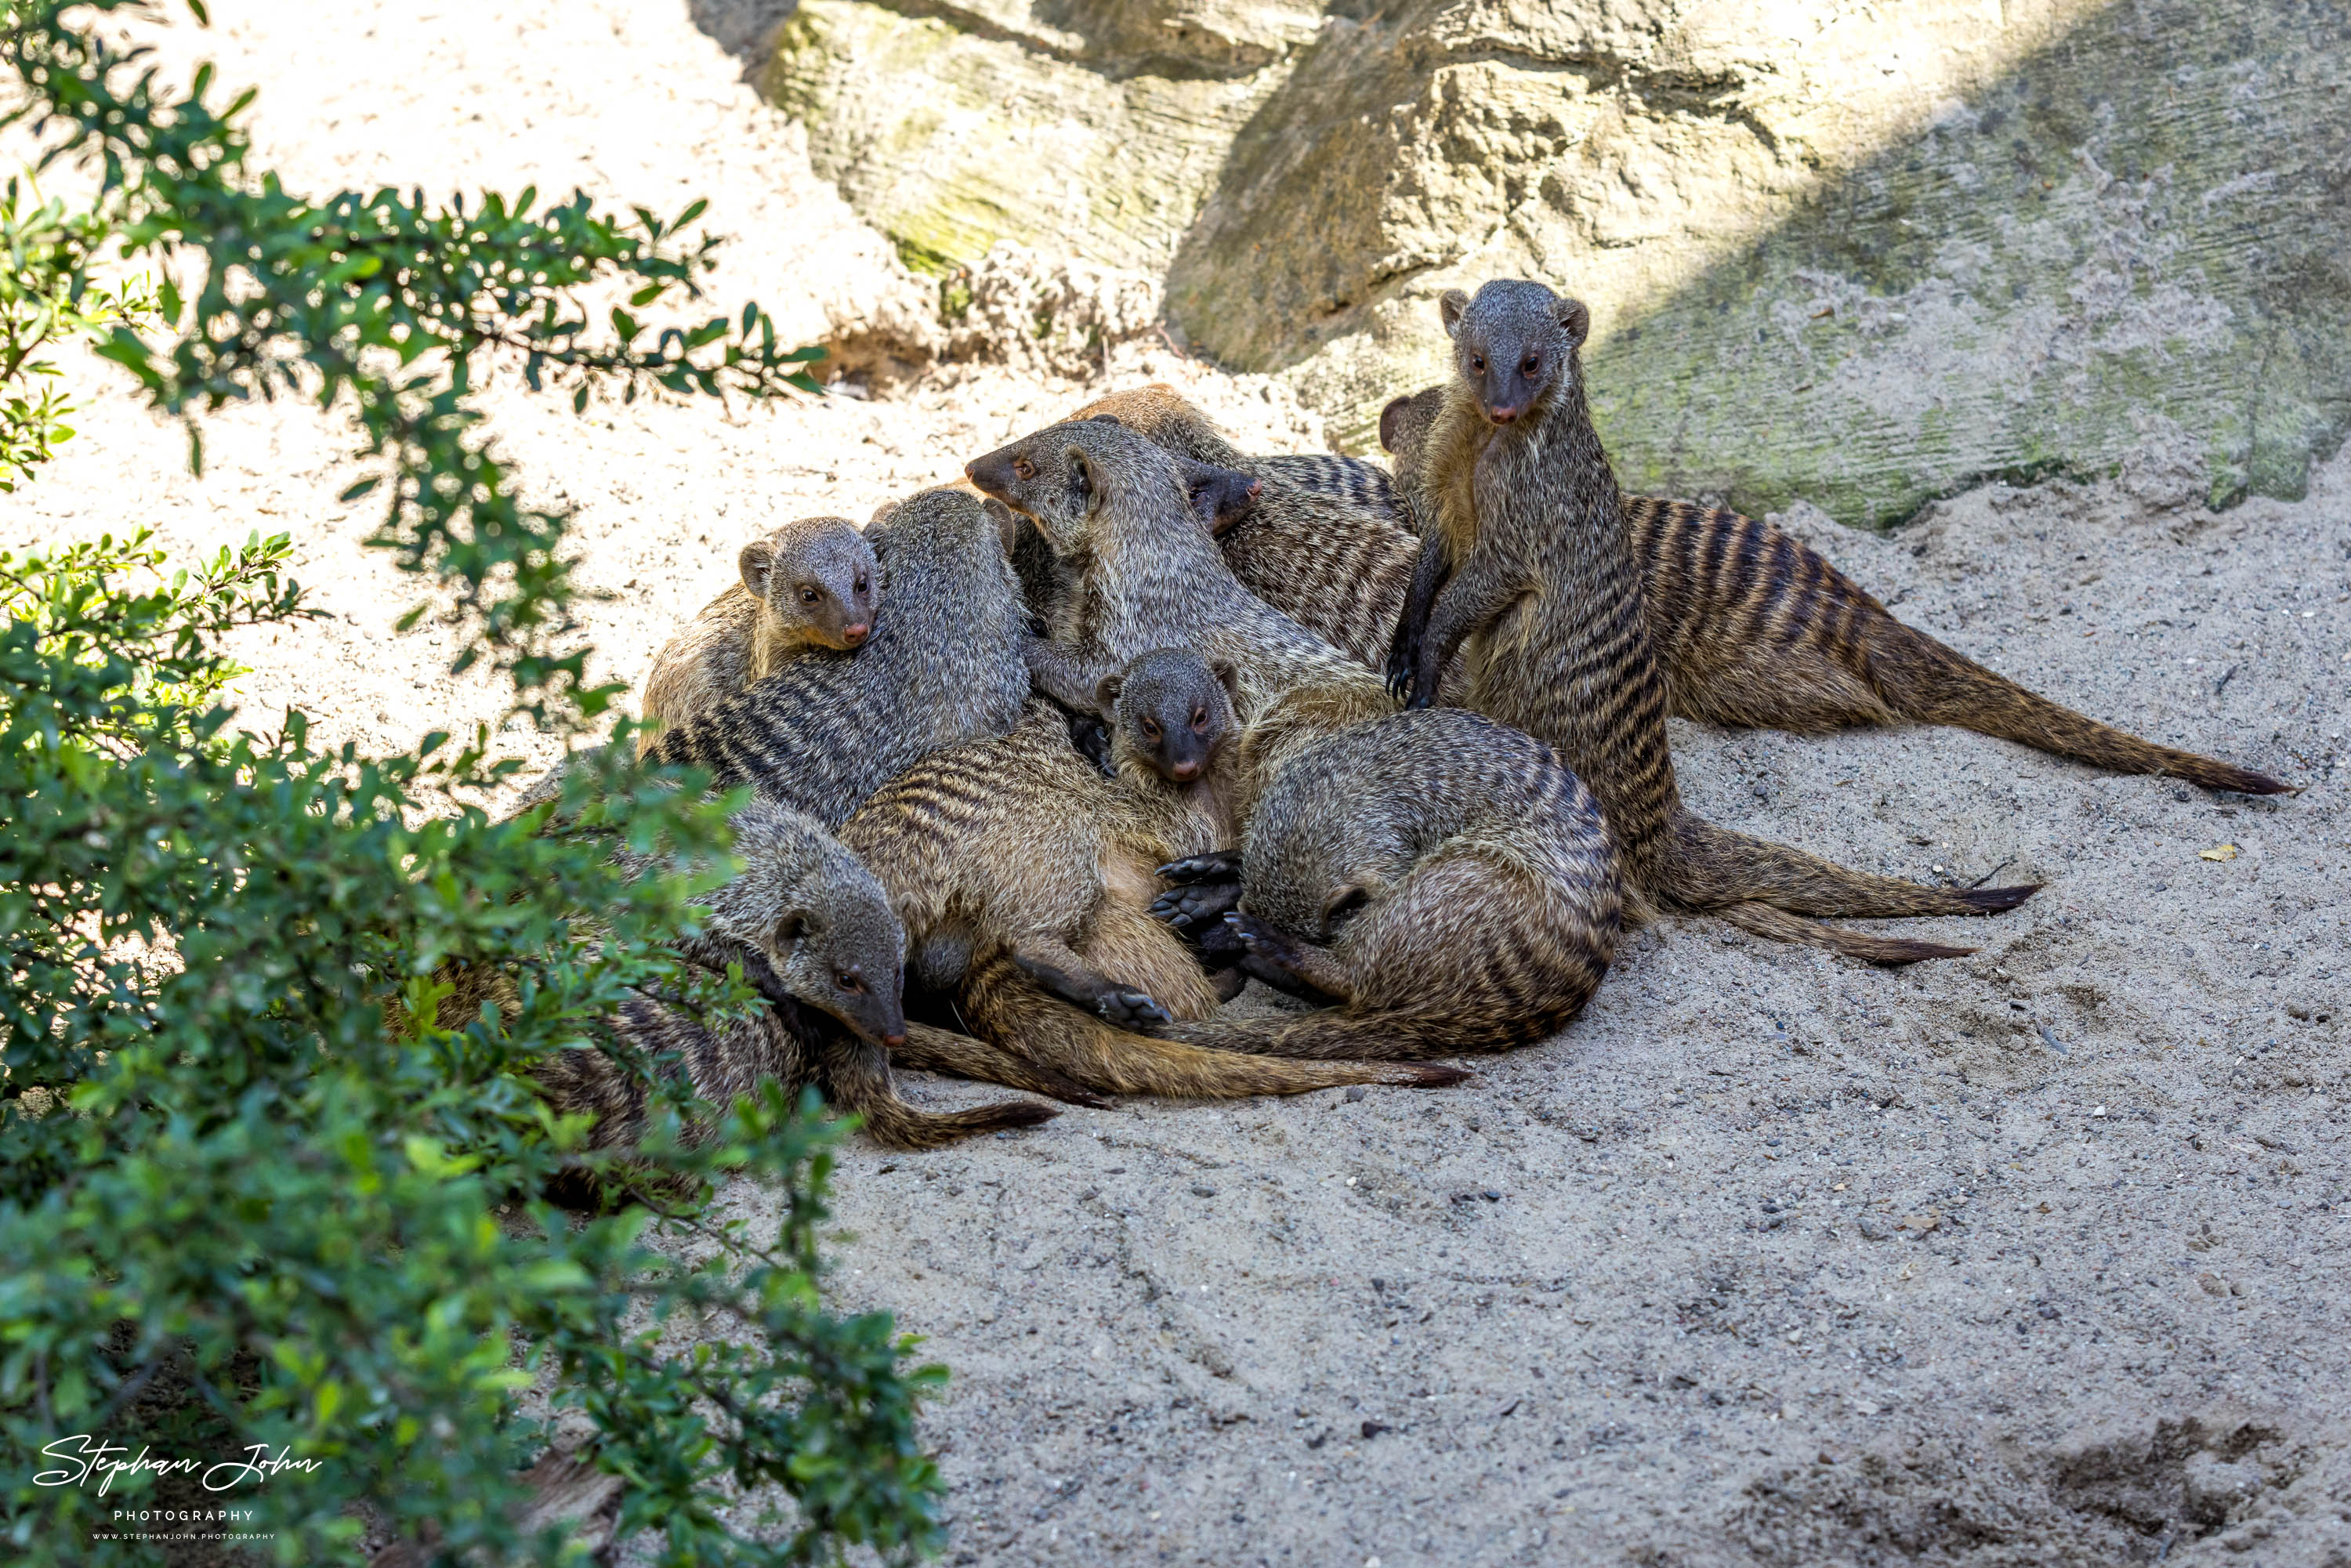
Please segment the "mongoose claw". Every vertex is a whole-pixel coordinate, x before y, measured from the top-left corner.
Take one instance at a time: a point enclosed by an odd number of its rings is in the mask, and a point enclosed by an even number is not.
[[[1237,906],[1241,893],[1238,883],[1212,883],[1181,885],[1161,894],[1150,907],[1150,914],[1182,934],[1196,935],[1213,925],[1216,920]]]
[[[1157,874],[1165,880],[1181,883],[1238,883],[1242,875],[1242,857],[1239,850],[1227,850],[1189,857],[1157,867]]]
[[[1097,1012],[1107,1021],[1123,1028],[1131,1029],[1165,1024],[1172,1021],[1171,1015],[1148,995],[1130,988],[1121,988],[1103,991],[1097,1000]]]

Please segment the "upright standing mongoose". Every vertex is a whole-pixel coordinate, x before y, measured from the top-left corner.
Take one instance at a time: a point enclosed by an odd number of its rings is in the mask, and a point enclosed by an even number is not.
[[[1813,549],[1768,523],[1729,511],[1646,496],[1622,497],[1629,542],[1640,568],[1651,642],[1667,678],[1668,712],[1702,722],[1809,733],[1907,720],[1966,727],[2122,773],[2171,775],[2210,789],[2274,794],[2289,786],[2231,764],[2146,741],[2047,701],[1902,622]],[[1441,386],[1392,401],[1383,414],[1380,434],[1395,463],[1395,489],[1382,507],[1374,486],[1350,474],[1370,466],[1343,458],[1244,456],[1192,405],[1165,385],[1112,394],[1086,405],[1077,417],[1113,418],[1176,453],[1249,474],[1262,481],[1261,496],[1217,542],[1243,587],[1353,656],[1379,668],[1388,664],[1418,549],[1416,495],[1421,445],[1445,393]],[[1441,700],[1458,704],[1467,692],[1458,661],[1444,670]]]
[[[1181,941],[1148,915],[1156,864],[1228,842],[1230,825],[1215,820],[1217,797],[1173,789],[1148,769],[1130,764],[1112,781],[1072,750],[1058,711],[1040,701],[1009,736],[952,747],[930,756],[879,790],[842,828],[842,837],[883,882],[907,932],[914,978],[948,998],[967,1033],[1093,1090],[1205,1098],[1283,1093],[1356,1082],[1447,1083],[1461,1076],[1451,1070],[1381,1064],[1268,1061],[1133,1034],[1120,1024],[1210,1015],[1221,998]],[[939,1063],[982,1077],[985,1067]]]
[[[765,1004],[714,1029],[678,1006],[647,995],[626,1002],[604,1025],[618,1044],[657,1059],[672,1051],[696,1096],[723,1110],[770,1075],[789,1093],[813,1082],[839,1107],[857,1113],[878,1141],[897,1147],[928,1147],[981,1132],[1036,1124],[1055,1113],[1041,1104],[1014,1101],[942,1114],[918,1110],[897,1095],[886,1051],[905,1045],[909,1028],[901,1005],[904,934],[880,883],[839,841],[802,813],[756,801],[735,817],[733,847],[745,870],[712,894],[704,927],[677,944],[687,961],[718,971],[737,965]],[[595,1115],[590,1147],[631,1146],[644,1133],[650,1096],[645,1080],[608,1051],[571,1048],[542,1062],[536,1076],[555,1110]],[[494,971],[465,966],[449,974],[457,988],[437,1009],[441,1028],[459,1028],[486,1002],[504,1008],[514,1001],[513,986]],[[622,857],[641,873],[652,864],[641,857]],[[1028,1083],[1052,1092],[1060,1079]]]
[[[760,797],[804,810],[829,827],[837,827],[879,786],[932,751],[975,737],[1007,734],[1019,718],[1029,687],[1021,651],[1029,617],[1006,552],[1011,516],[965,489],[944,487],[921,493],[897,507],[884,524],[889,605],[869,643],[852,658],[789,660],[774,674],[659,736],[652,753],[666,762],[706,767],[719,788],[749,783]]]
[[[1618,487],[1588,413],[1578,351],[1590,324],[1587,308],[1533,282],[1491,281],[1473,299],[1455,289],[1442,298],[1443,319],[1455,341],[1458,375],[1428,441],[1424,485],[1429,528],[1415,593],[1398,640],[1415,707],[1434,700],[1437,671],[1466,640],[1474,707],[1551,744],[1593,790],[1620,855],[1626,892],[1656,910],[1715,913],[1758,935],[1813,943],[1877,962],[1902,963],[1970,950],[1840,931],[1801,917],[1988,914],[2013,907],[2036,889],[2027,886],[1967,892],[1932,888],[1848,870],[1805,853],[1721,829],[1691,814],[1681,805],[1665,732],[1665,679],[1649,641],[1640,572],[1628,543]],[[1419,591],[1426,580],[1441,585],[1429,602]]]
[[[1513,1049],[1548,1038],[1582,1009],[1610,965],[1623,914],[1614,857],[1592,796],[1546,746],[1518,731],[1458,708],[1401,714],[1353,727],[1306,747],[1264,794],[1243,844],[1244,909],[1223,917],[1260,979],[1339,1005],[1302,1016],[1213,1019],[1157,1030],[1169,1039],[1280,1056],[1419,1057],[1446,1051]]]
[[[864,643],[872,630],[882,579],[873,547],[854,524],[842,517],[820,517],[792,521],[744,546],[738,557],[739,582],[727,588],[659,652],[644,684],[642,707],[649,727],[639,734],[640,756],[652,748],[659,728],[679,725],[775,672],[786,658],[810,650],[853,651]]]

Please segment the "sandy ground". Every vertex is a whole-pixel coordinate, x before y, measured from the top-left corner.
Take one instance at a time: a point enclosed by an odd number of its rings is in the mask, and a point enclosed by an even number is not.
[[[956,1375],[925,1427],[950,1479],[954,1563],[2351,1563],[2351,1252],[2346,1246],[2346,686],[2351,686],[2351,454],[2318,472],[2309,499],[2206,515],[2156,448],[2115,483],[1975,491],[1888,539],[1853,535],[1801,508],[1787,518],[1906,617],[2039,689],[2148,735],[2261,767],[2308,786],[2300,797],[2252,801],[2096,773],[1958,731],[1899,730],[1809,739],[1676,727],[1685,792],[1716,820],[1916,878],[2048,883],[2011,916],[1899,927],[1984,944],[1974,959],[1883,973],[1685,921],[1635,937],[1589,1014],[1547,1047],[1483,1064],[1468,1086],[1202,1107],[1135,1103],[926,1156],[852,1145],[841,1162],[841,1303],[891,1309]],[[214,56],[227,81],[258,83],[261,155],[294,185],[580,186],[666,209],[710,193],[715,227],[740,236],[716,292],[755,295],[808,336],[893,280],[887,247],[810,173],[798,134],[748,91],[726,50],[758,5],[612,0],[403,8],[226,3],[212,33],[168,36],[167,60]],[[778,517],[866,511],[1078,402],[1085,388],[962,367],[886,400],[592,410],[585,420],[502,383],[487,398],[501,441],[539,487],[577,506],[603,669],[633,681],[668,632],[728,580],[740,540]],[[327,737],[380,748],[499,716],[495,688],[446,675],[443,633],[391,630],[421,589],[360,545],[376,517],[333,501],[352,476],[340,423],[281,404],[214,421],[205,478],[188,476],[181,436],[82,366],[82,435],[35,486],[0,503],[0,549],[148,524],[180,555],[285,528],[328,622],[249,640],[251,719],[299,701]],[[1311,449],[1319,430],[1279,388],[1131,346],[1112,380],[1176,379],[1254,446]],[[987,1092],[924,1079],[914,1092],[944,1102]]]

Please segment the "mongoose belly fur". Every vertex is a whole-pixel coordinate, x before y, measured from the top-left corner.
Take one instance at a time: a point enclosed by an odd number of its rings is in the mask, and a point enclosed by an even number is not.
[[[1007,734],[1019,719],[1029,688],[1020,650],[1028,619],[1002,536],[1011,520],[985,509],[979,497],[957,487],[925,491],[894,508],[883,528],[888,603],[870,641],[852,656],[789,660],[775,673],[703,715],[662,733],[652,750],[662,761],[705,767],[719,788],[748,783],[761,798],[805,811],[828,827],[837,827],[879,786],[932,751],[975,737]]]
[[[1423,550],[1447,565],[1425,625],[1400,634],[1416,706],[1434,698],[1437,669],[1467,640],[1473,707],[1550,743],[1593,791],[1617,849],[1627,890],[1656,909],[1718,913],[1760,936],[1806,941],[1881,963],[1956,956],[1968,950],[1864,936],[1821,925],[1801,917],[1987,914],[2015,906],[2032,887],[1958,892],[1863,873],[1704,822],[1682,807],[1667,744],[1665,678],[1649,640],[1641,573],[1631,549],[1616,484],[1590,418],[1577,351],[1589,324],[1585,308],[1531,282],[1489,283],[1475,300],[1451,290],[1442,304],[1456,344],[1457,377],[1431,439],[1425,484],[1432,528]]]
[[[1998,674],[1896,618],[1816,551],[1767,522],[1733,512],[1646,495],[1621,497],[1629,546],[1640,570],[1652,647],[1665,675],[1668,713],[1707,723],[1808,733],[1906,721],[1965,727],[2124,774],[2174,776],[2208,789],[2275,794],[2290,787],[2252,770],[2143,739],[2064,707]],[[1445,389],[1432,388],[1391,404],[1381,429],[1396,467],[1393,488],[1369,479],[1373,465],[1339,456],[1275,457],[1242,455],[1196,407],[1163,385],[1099,398],[1077,417],[1113,417],[1170,450],[1249,473],[1264,482],[1255,508],[1217,540],[1236,577],[1248,591],[1356,659],[1378,668],[1386,665],[1419,549],[1412,503],[1418,448]],[[1458,706],[1468,695],[1458,661],[1445,669],[1439,696]]]
[[[881,789],[843,827],[842,837],[888,889],[925,983],[953,993],[957,1016],[972,1036],[1100,1092],[1207,1098],[1298,1092],[1345,1083],[1395,1082],[1432,1085],[1458,1080],[1452,1070],[1381,1064],[1264,1061],[1144,1037],[1071,1005],[1039,981],[1040,969],[1094,987],[1102,1001],[1130,1008],[1149,998],[1175,1018],[1207,1018],[1219,999],[1186,946],[1148,914],[1158,863],[1221,846],[1231,831],[1193,796],[1131,766],[1113,781],[1072,749],[1060,712],[1040,701],[1010,735],[938,751]],[[946,1064],[977,1077],[985,1067]]]
[[[1169,1039],[1284,1056],[1410,1057],[1523,1047],[1556,1032],[1586,1003],[1611,962],[1623,913],[1614,857],[1592,796],[1546,746],[1518,731],[1457,708],[1400,714],[1355,727],[1306,747],[1265,793],[1243,844],[1243,913],[1226,917],[1250,952],[1252,971],[1280,984],[1268,966],[1341,1005],[1301,1016],[1216,1019],[1161,1029]]]

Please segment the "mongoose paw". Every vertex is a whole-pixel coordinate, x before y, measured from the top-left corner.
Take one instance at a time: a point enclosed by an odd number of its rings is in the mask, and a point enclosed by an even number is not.
[[[1196,855],[1157,867],[1157,874],[1165,880],[1183,883],[1239,882],[1242,873],[1242,852],[1237,849]]]
[[[1106,1021],[1130,1030],[1172,1022],[1171,1015],[1147,994],[1129,988],[1118,988],[1105,990],[1097,1000],[1096,1010]]]
[[[1306,977],[1301,968],[1307,956],[1294,938],[1240,912],[1225,915],[1223,925],[1242,952],[1237,965],[1243,972],[1285,993],[1328,1004],[1340,1000]]]
[[[1211,883],[1176,886],[1160,894],[1149,908],[1152,915],[1188,936],[1200,936],[1239,904],[1240,889],[1238,883]]]

